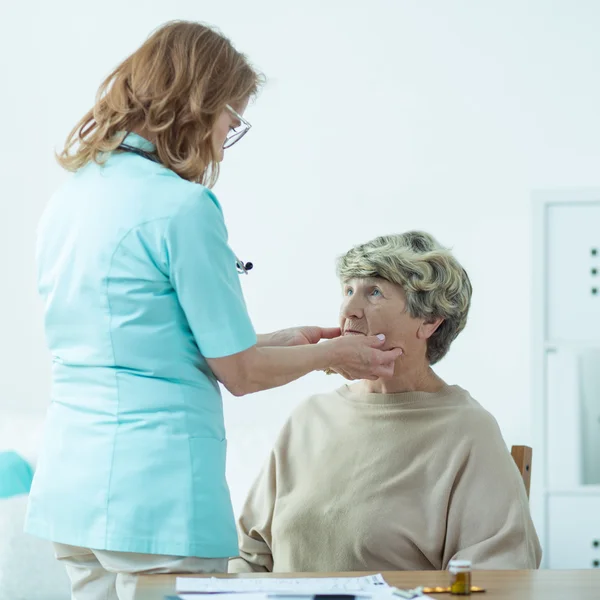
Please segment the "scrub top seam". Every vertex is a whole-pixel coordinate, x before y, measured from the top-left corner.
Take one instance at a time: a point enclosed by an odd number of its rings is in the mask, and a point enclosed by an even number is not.
[[[119,417],[120,407],[120,394],[118,374],[116,366],[116,357],[113,337],[112,332],[112,321],[113,317],[109,291],[109,277],[115,256],[121,247],[126,238],[135,230],[149,223],[162,220],[166,220],[170,218],[169,216],[164,216],[151,219],[138,223],[125,232],[116,245],[109,262],[105,280],[105,287],[106,301],[108,309],[108,329],[113,361],[115,368],[115,384],[117,403],[116,417],[117,423],[113,435],[109,474],[107,483],[105,525],[105,543],[108,538],[109,522],[109,509],[112,479],[114,468],[114,463],[116,448],[116,439],[120,425]]]

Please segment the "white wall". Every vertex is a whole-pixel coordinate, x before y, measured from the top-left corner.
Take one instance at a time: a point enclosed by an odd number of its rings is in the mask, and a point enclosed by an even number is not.
[[[95,5],[74,0],[0,5],[1,129],[0,159],[3,289],[0,299],[1,362],[0,401],[5,410],[43,412],[49,394],[49,369],[34,282],[33,249],[35,224],[48,196],[64,177],[50,155],[90,104],[100,80],[156,26],[171,18],[189,18],[218,24],[270,79],[248,116],[254,127],[245,140],[228,153],[217,191],[225,207],[233,248],[243,259],[255,262],[255,269],[243,282],[257,330],[264,331],[295,324],[335,324],[339,299],[333,258],[354,244],[380,234],[422,227],[453,248],[472,276],[474,297],[470,323],[438,370],[450,382],[464,386],[497,416],[508,443],[531,443],[530,344],[530,191],[535,188],[600,185],[600,37],[600,4],[592,0],[412,1],[278,1],[107,0]],[[246,490],[286,414],[306,395],[338,384],[330,378],[317,374],[287,388],[244,399],[226,399],[230,449],[229,475],[235,506],[239,508]]]

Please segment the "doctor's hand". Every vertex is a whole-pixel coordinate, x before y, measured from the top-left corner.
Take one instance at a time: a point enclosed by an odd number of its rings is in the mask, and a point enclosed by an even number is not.
[[[268,346],[275,347],[287,346],[285,347],[315,344],[324,339],[333,339],[339,337],[341,333],[339,328],[323,328],[316,326],[307,326],[303,327],[294,327],[277,331],[270,334],[258,335],[258,347]]]
[[[375,380],[381,378],[389,378],[393,376],[397,359],[404,353],[399,347],[388,350],[382,350],[385,343],[385,336],[381,335],[375,336],[345,336],[327,343],[336,346],[337,355],[326,372],[331,373],[335,372],[350,380],[363,379]]]

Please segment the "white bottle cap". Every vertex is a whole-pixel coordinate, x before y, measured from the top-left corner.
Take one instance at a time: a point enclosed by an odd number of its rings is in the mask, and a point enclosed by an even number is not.
[[[448,565],[449,570],[455,572],[462,572],[469,571],[472,567],[472,562],[469,560],[451,560]]]

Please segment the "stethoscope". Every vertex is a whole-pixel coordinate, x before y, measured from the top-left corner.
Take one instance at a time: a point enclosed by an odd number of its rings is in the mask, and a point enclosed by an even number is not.
[[[248,273],[253,267],[253,263],[249,262],[244,263],[240,259],[236,257],[236,268],[239,274],[248,274]]]
[[[116,149],[132,153],[161,165],[160,161],[156,155],[139,148],[122,143]],[[245,263],[236,256],[236,269],[239,274],[248,274],[249,271],[253,269],[253,263],[249,262]]]

